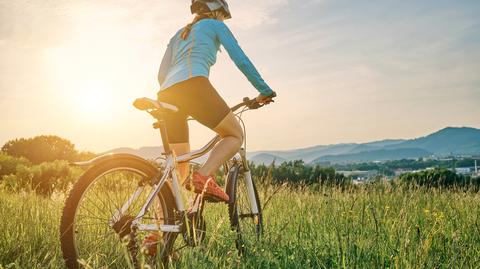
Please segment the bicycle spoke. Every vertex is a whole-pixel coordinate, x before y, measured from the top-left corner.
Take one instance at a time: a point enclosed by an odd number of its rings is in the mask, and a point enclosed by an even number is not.
[[[144,255],[140,252],[142,239],[150,233],[146,231],[135,231],[135,237],[130,238],[132,232],[129,226],[147,200],[150,193],[153,189],[150,185],[145,185],[142,190],[138,192],[139,182],[146,176],[127,170],[118,169],[111,172],[103,173],[90,184],[78,203],[75,215],[74,232],[74,241],[78,259],[84,260],[89,267],[100,267],[123,268],[128,267],[128,257],[138,259],[140,255]],[[149,224],[154,223],[158,225],[169,223],[173,223],[174,217],[166,214],[165,203],[157,196],[146,213],[141,220],[142,224]],[[124,212],[114,221],[118,223],[111,223],[113,216],[123,208],[126,204],[130,203]],[[159,246],[169,238],[161,237]],[[170,246],[165,254],[170,254],[172,248]],[[120,235],[125,232],[127,236],[122,239]],[[129,247],[133,247],[137,250],[132,251]],[[176,238],[175,234],[172,239]]]
[[[100,198],[97,193],[97,191],[93,192],[98,199],[100,201],[101,201],[102,204],[104,208],[108,208],[109,213],[110,212],[113,212],[111,206],[113,206],[109,203],[107,203]]]

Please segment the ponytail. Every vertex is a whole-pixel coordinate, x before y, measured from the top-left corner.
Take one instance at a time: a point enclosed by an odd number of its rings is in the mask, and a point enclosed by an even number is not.
[[[186,40],[189,35],[192,28],[194,24],[203,19],[208,18],[209,18],[209,16],[205,14],[201,14],[203,15],[199,15],[195,16],[195,17],[191,23],[187,24],[184,28],[183,33],[182,31],[181,38],[184,40]]]
[[[190,23],[185,26],[181,35],[182,40],[186,40],[188,37],[194,24],[203,19],[211,18],[216,19],[218,19],[221,15],[223,19],[223,13],[220,12],[216,10],[208,13],[198,14],[197,14],[191,23]]]

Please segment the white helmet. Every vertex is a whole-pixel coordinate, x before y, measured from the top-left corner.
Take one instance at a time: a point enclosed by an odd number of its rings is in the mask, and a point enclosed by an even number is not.
[[[192,0],[192,3],[190,8],[192,14],[199,14],[208,13],[212,11],[219,10],[223,13],[224,13],[225,19],[230,19],[231,17],[231,13],[230,13],[228,5],[225,0]]]

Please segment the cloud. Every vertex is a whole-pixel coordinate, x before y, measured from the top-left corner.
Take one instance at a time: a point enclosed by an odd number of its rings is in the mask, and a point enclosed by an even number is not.
[[[107,0],[103,1],[85,0],[63,0],[38,2],[25,0],[12,1],[0,0],[0,46],[11,43],[18,47],[32,47],[36,48],[57,46],[81,34],[103,31],[109,32],[113,29],[118,32],[129,33],[133,39],[138,38],[145,38],[145,35],[151,35],[152,31],[156,31],[158,40],[167,39],[182,26],[190,21],[192,17],[189,9],[190,1],[166,0],[162,1],[154,0],[144,1],[140,6],[137,0]],[[234,19],[228,22],[234,27],[248,29],[265,24],[275,24],[278,20],[276,14],[279,9],[288,5],[288,0],[265,0],[261,1],[247,0],[239,1],[229,1]]]
[[[385,114],[399,120],[397,130],[408,130],[409,122],[412,118],[419,119],[415,128],[440,123],[437,119],[468,118],[471,113],[478,115],[480,55],[480,23],[478,18],[480,3],[428,0],[414,3],[406,1],[285,0],[229,0],[233,18],[227,22],[247,53],[266,80],[279,94],[280,98],[275,105],[261,112],[272,117],[285,116],[284,121],[300,123],[298,133],[310,133],[312,137],[298,137],[303,144],[345,141],[344,133],[354,134],[358,125],[370,122],[379,123],[378,136],[387,137],[380,127],[390,122],[380,117]],[[169,38],[192,19],[189,9],[190,0],[145,0],[140,4],[135,0],[48,0],[42,1],[20,0],[0,0],[0,104],[0,115],[14,115],[23,126],[34,126],[35,122],[26,122],[30,115],[22,116],[18,110],[18,103],[30,103],[38,105],[37,110],[54,108],[48,102],[73,90],[71,86],[90,81],[98,81],[114,90],[117,102],[141,95],[151,95],[156,84],[155,77],[159,62]],[[221,53],[217,64],[212,70],[212,79],[232,101],[254,92],[251,85],[228,59],[227,53]],[[284,125],[270,127],[271,134],[260,133],[251,140],[267,143],[256,147],[278,147],[289,139],[276,134],[283,131]],[[326,132],[317,130],[318,122],[339,126]],[[261,138],[278,136],[279,142],[275,145]],[[77,137],[78,141],[87,145],[90,138]],[[133,124],[126,115],[122,124]],[[291,147],[297,142],[289,141],[284,147]],[[450,104],[455,101],[465,103],[461,105]],[[260,122],[258,130],[265,131]],[[325,137],[325,132],[336,139]],[[52,112],[53,117],[60,113]]]
[[[62,17],[62,11],[58,9],[56,5],[49,7],[45,5],[27,1],[4,1],[0,2],[0,38],[3,46],[11,44],[19,48],[38,48],[39,46],[53,44],[61,41],[66,36],[63,34],[67,34],[68,23]]]
[[[275,24],[278,20],[276,13],[279,9],[288,5],[288,0],[264,0],[260,1],[256,0],[237,0],[235,1],[229,1],[229,5],[231,10],[233,19],[231,22],[232,26],[234,26],[245,30],[257,26],[264,24]]]

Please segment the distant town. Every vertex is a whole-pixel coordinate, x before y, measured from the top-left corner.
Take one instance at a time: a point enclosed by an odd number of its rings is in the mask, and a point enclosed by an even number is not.
[[[387,179],[391,179],[406,173],[414,173],[416,172],[432,170],[436,168],[445,168],[461,175],[476,177],[480,177],[480,156],[472,156],[438,157],[433,156],[416,159],[388,161],[377,161],[361,163],[341,164],[333,164],[325,162],[320,164],[321,165],[335,168],[337,172],[346,176],[351,177],[354,181],[359,182],[378,177],[383,177]]]

